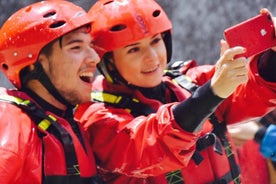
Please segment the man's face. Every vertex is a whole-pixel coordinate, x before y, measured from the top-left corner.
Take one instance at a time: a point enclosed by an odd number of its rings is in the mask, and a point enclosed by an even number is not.
[[[92,86],[92,81],[93,75],[96,69],[96,65],[100,60],[99,56],[92,47],[92,39],[89,33],[88,29],[83,27],[67,34],[62,37],[61,42],[57,41],[53,44],[52,50],[52,54],[43,58],[45,59],[41,62],[46,73],[56,88],[59,92],[66,100],[72,104],[77,104],[87,102],[90,100],[90,94]]]

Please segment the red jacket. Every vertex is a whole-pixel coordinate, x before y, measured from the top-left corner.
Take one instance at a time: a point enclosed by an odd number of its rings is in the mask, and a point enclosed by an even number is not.
[[[112,93],[123,94],[121,93],[130,94],[141,102],[147,104],[157,111],[147,116],[133,117],[127,110],[106,105],[102,103],[95,103],[90,106],[81,118],[81,122],[90,134],[91,145],[97,157],[99,167],[105,178],[110,183],[167,183],[163,174],[167,172],[183,168],[181,172],[185,183],[190,184],[204,184],[212,182],[221,177],[229,172],[229,165],[224,151],[222,155],[214,152],[214,147],[212,146],[200,152],[204,159],[198,166],[190,159],[195,150],[196,142],[199,136],[203,136],[212,131],[212,126],[207,121],[202,131],[193,134],[182,130],[175,121],[172,112],[172,107],[179,102],[170,103],[170,92],[166,93],[167,100],[166,104],[162,104],[158,101],[146,98],[137,90],[132,90],[124,86],[110,84],[100,75],[93,84],[93,91],[108,91]],[[245,84],[238,87],[236,91],[218,107],[215,113],[220,121],[229,124],[245,121],[247,121],[251,118],[259,117],[272,110],[276,104],[275,100],[276,96],[276,84],[265,81],[259,76],[257,69],[257,57],[250,62],[249,81]],[[196,84],[201,85],[211,78],[214,72],[213,66],[203,66],[195,67],[191,64],[190,67],[184,67],[181,71],[191,78]],[[188,91],[173,83],[168,77],[164,77],[167,89],[171,89],[180,101],[187,99],[191,95]]]
[[[42,183],[43,174],[48,181],[43,183],[55,183],[56,178],[60,181],[65,181],[59,179],[66,178],[67,173],[66,166],[65,155],[63,147],[60,141],[52,134],[37,127],[37,126],[31,118],[16,105],[6,102],[0,102],[0,156],[0,183],[3,184],[38,184]],[[94,158],[86,139],[84,141],[86,146],[86,150],[84,149],[76,135],[73,131],[69,123],[64,119],[48,111],[46,113],[53,116],[56,120],[71,136],[76,153],[78,164],[74,166],[76,170],[73,172],[78,174],[83,178],[88,178],[96,175],[96,170]],[[13,90],[9,91],[2,88],[0,90],[0,99],[4,95],[14,96],[23,99],[28,99],[32,101],[25,93]],[[43,138],[38,136],[43,134]],[[74,180],[73,176],[71,179]]]
[[[241,172],[243,176],[243,182],[246,184],[254,183],[255,184],[270,184],[269,170],[268,169],[267,160],[263,157],[259,151],[259,144],[258,144],[253,140],[247,140],[242,147],[237,150],[238,152],[239,161],[241,166]]]

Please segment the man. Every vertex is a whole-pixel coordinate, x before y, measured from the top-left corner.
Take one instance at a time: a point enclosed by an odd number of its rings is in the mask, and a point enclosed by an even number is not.
[[[0,34],[0,65],[3,72],[17,89],[0,89],[0,119],[1,123],[0,134],[0,183],[19,183],[23,184],[50,183],[97,183],[95,178],[96,174],[95,160],[86,140],[83,132],[73,118],[73,111],[76,104],[90,101],[91,82],[99,57],[93,48],[92,40],[89,33],[91,20],[83,9],[67,1],[42,1],[28,6],[17,11],[3,24]]]

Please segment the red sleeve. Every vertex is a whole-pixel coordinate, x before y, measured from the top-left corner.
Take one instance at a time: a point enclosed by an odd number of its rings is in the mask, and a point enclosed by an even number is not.
[[[195,143],[199,135],[183,131],[181,129],[175,122],[171,110],[173,104],[162,106],[157,112],[145,117],[146,116],[141,116],[134,118],[123,109],[107,108],[102,103],[95,103],[88,109],[82,118],[83,125],[87,128],[91,137],[92,150],[96,150],[96,157],[99,158],[101,167],[110,171],[122,173],[133,176],[145,177],[153,175],[157,175],[183,167],[187,164],[194,152],[195,148]],[[93,119],[93,124],[89,119]]]
[[[0,120],[1,124],[0,133],[0,175],[0,183],[17,183],[19,178],[22,175],[24,175],[23,171],[24,165],[25,156],[27,152],[24,148],[27,148],[28,142],[29,140],[28,133],[31,128],[25,126],[27,121],[31,122],[25,115],[21,113],[19,109],[7,103],[0,103],[0,113],[1,111]]]

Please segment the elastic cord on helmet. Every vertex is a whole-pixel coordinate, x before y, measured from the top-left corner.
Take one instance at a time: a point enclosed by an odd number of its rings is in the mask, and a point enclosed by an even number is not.
[[[35,66],[34,70],[30,71],[26,71],[26,68],[21,71],[20,73],[20,77],[22,80],[22,84],[26,84],[26,82],[32,79],[36,79],[37,80],[46,88],[49,93],[53,96],[61,103],[69,107],[72,106],[74,106],[67,101],[67,100],[62,97],[51,81],[47,75],[44,71],[42,65],[38,62],[37,62],[33,65]]]
[[[122,83],[126,85],[129,83],[121,76],[116,67],[110,60],[112,56],[112,53],[110,52],[108,53],[107,53],[103,56],[102,61],[97,64],[97,67],[101,74],[104,75],[107,80],[112,83],[117,84]]]
[[[167,53],[167,63],[169,63],[171,59],[172,55],[172,39],[171,32],[172,31],[168,30],[164,32],[163,31],[162,35],[165,45]]]

